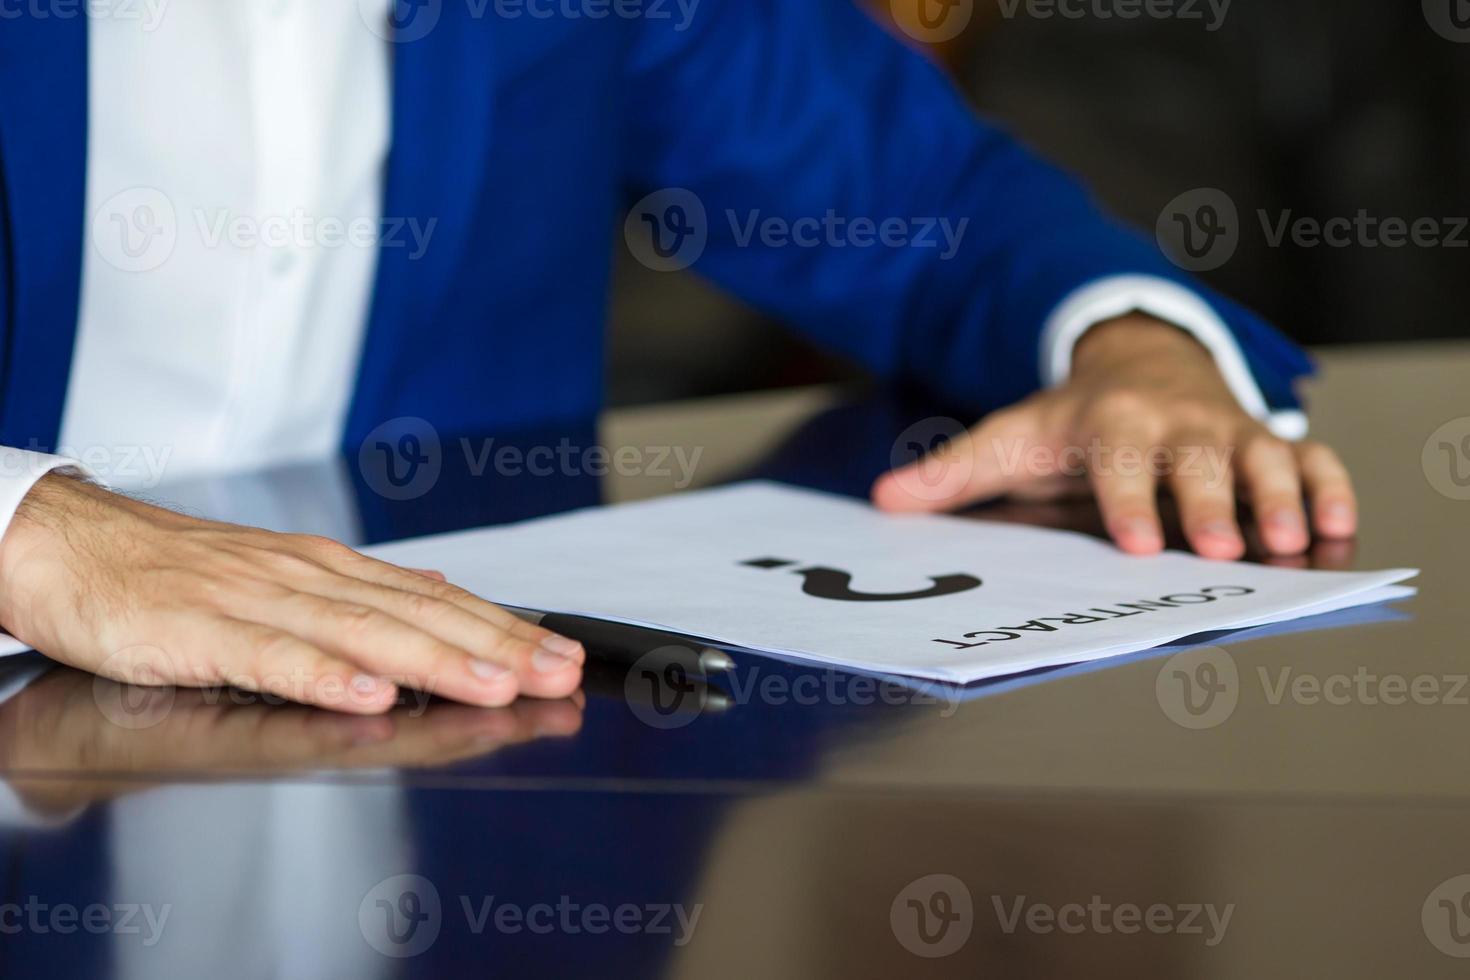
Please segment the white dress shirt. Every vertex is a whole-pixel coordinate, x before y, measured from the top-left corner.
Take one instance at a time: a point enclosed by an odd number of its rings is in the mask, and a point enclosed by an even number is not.
[[[356,0],[253,0],[172,5],[154,21],[98,16],[90,20],[86,235],[78,332],[57,454],[79,460],[103,482],[125,488],[328,455],[337,447],[355,379],[374,275],[384,166],[390,139],[390,51],[380,34],[368,29]],[[0,531],[34,480],[64,460],[11,450],[0,467]]]
[[[366,23],[379,0],[251,0],[172,5],[154,20],[94,16],[89,25],[90,74],[86,212],[89,218],[76,345],[57,456],[0,448],[0,535],[38,476],[75,460],[103,482],[125,489],[327,456],[337,448],[355,380],[373,282],[384,165],[390,141],[390,53],[382,25]],[[1248,412],[1265,420],[1268,409],[1232,335],[1207,304],[1181,286],[1148,277],[1120,277],[1092,283],[1061,304],[1042,333],[1043,383],[1065,381],[1074,343],[1093,324],[1139,308],[1191,331],[1213,351],[1232,389]],[[1306,425],[1298,412],[1270,419],[1279,434],[1299,438]]]

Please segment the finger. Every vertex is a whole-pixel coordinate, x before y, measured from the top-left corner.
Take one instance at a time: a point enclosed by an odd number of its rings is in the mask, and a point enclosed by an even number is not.
[[[1056,476],[1039,478],[1034,481],[1013,487],[1008,495],[1012,500],[1036,503],[1048,503],[1061,501],[1084,500],[1092,496],[1092,489],[1084,473],[1062,474]]]
[[[1301,475],[1311,507],[1313,525],[1318,534],[1331,538],[1347,538],[1356,534],[1358,526],[1358,503],[1349,473],[1335,452],[1323,444],[1314,442],[1301,442],[1296,447]]]
[[[437,582],[446,582],[448,578],[441,572],[436,570],[415,568],[407,568],[406,570]]]
[[[495,708],[477,708],[463,705],[441,704],[421,716],[397,715],[388,716],[396,725],[392,738],[382,743],[357,746],[340,761],[352,766],[442,765],[487,754],[501,748],[529,741],[534,737],[533,731],[523,723],[516,706],[522,703],[540,704],[557,703],[542,701],[519,701],[512,705]]]
[[[412,765],[443,764],[485,755],[502,748],[544,737],[562,737],[575,734],[580,728],[581,712],[571,700],[522,699],[504,708],[482,709],[443,703],[420,716],[389,715],[398,726],[391,741],[382,745],[368,745],[355,749],[347,761],[353,765]]]
[[[252,717],[242,719],[240,727],[248,725],[249,731],[220,731],[211,733],[214,737],[198,740],[214,753],[227,752],[239,768],[292,769],[310,765],[336,764],[347,754],[364,745],[380,744],[390,739],[394,730],[391,713],[367,717],[346,715],[306,709],[292,710],[257,704]]]
[[[1321,570],[1352,570],[1356,553],[1356,544],[1352,538],[1331,538],[1319,536],[1312,545],[1308,553],[1311,568]]]
[[[585,662],[585,652],[579,644],[521,619],[508,611],[444,580],[441,573],[434,573],[439,579],[423,574],[423,570],[410,570],[362,554],[328,539],[313,539],[308,556],[311,560],[342,575],[383,586],[428,596],[452,603],[506,632],[535,644],[547,646],[552,652],[580,663]]]
[[[992,414],[975,427],[950,439],[946,444],[914,462],[885,473],[874,484],[871,494],[874,504],[882,510],[894,512],[930,512],[947,510],[999,496],[1032,477],[1020,463],[1041,437],[1042,398],[1036,398]]]
[[[586,656],[579,644],[515,619],[516,625],[527,628],[507,631],[449,601],[417,592],[403,591],[328,572],[327,577],[311,584],[310,592],[329,599],[378,609],[475,657],[509,668],[516,674],[518,692],[535,697],[565,697],[566,674],[578,671]]]
[[[521,700],[511,707],[519,714],[521,723],[528,726],[534,737],[565,737],[574,735],[581,729],[585,699],[579,704],[580,690],[564,700]]]
[[[1264,433],[1246,441],[1238,456],[1240,479],[1249,496],[1263,544],[1269,553],[1280,556],[1299,555],[1306,550],[1309,540],[1296,454],[1290,445]]]
[[[1185,535],[1193,549],[1203,557],[1218,559],[1237,559],[1243,556],[1246,547],[1239,526],[1228,451],[1212,433],[1197,433],[1180,437],[1174,449],[1175,465],[1170,474],[1170,487],[1177,501]]]
[[[509,662],[530,655],[529,643],[501,634],[503,648],[493,657],[477,657],[375,607],[361,603],[343,602],[296,591],[245,612],[355,664],[365,671],[406,687],[481,706],[502,706],[514,699],[518,691],[516,673]]]
[[[1157,479],[1149,464],[1141,433],[1128,423],[1113,422],[1099,432],[1099,452],[1094,453],[1089,476],[1108,533],[1124,552],[1143,555],[1155,554],[1162,550],[1164,542],[1157,502]]]
[[[323,649],[287,632],[257,623],[230,618],[224,629],[216,629],[213,634],[224,647],[219,652],[219,661],[226,665],[221,680],[241,689],[275,695],[296,702],[353,714],[380,714],[392,708],[398,693],[393,683],[365,672],[351,661],[332,655]]]
[[[528,656],[521,652],[508,662],[500,654],[514,654],[520,647],[500,641],[494,648],[501,652],[488,659],[510,666],[516,672],[519,693],[537,697],[565,697],[580,681],[580,667],[587,657],[580,643],[520,619],[513,614],[458,587],[370,557],[328,539],[309,538],[304,540],[307,559],[352,581],[362,581],[452,604],[492,625],[497,637],[508,636],[536,648]],[[414,606],[393,614],[413,625],[419,625]],[[469,648],[478,657],[485,658],[483,645],[474,645]],[[359,595],[361,604],[375,605],[378,600]],[[309,589],[321,588],[323,582],[313,579]],[[568,661],[578,669],[569,669]]]

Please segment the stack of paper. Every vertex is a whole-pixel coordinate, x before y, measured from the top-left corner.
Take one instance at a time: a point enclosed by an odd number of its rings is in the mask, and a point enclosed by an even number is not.
[[[407,566],[439,569],[454,583],[496,602],[661,628],[731,647],[850,669],[966,683],[1048,666],[1094,660],[1141,650],[1199,632],[1255,626],[1413,594],[1394,585],[1418,573],[1409,569],[1356,573],[1304,571],[1212,561],[1176,552],[1142,559],[1125,555],[1104,541],[1068,532],[943,516],[885,515],[856,500],[766,483],[749,483],[492,528],[400,542],[371,549],[378,557]]]

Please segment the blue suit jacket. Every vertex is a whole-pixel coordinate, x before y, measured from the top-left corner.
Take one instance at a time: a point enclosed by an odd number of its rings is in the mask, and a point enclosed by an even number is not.
[[[407,248],[381,248],[367,338],[343,443],[350,448],[385,419],[421,415],[445,434],[498,431],[592,416],[600,407],[603,333],[611,247],[627,203],[658,188],[684,187],[698,195],[709,215],[709,243],[695,271],[814,338],[887,376],[920,382],[937,396],[976,413],[1012,401],[1038,386],[1038,333],[1047,314],[1072,290],[1107,274],[1142,273],[1187,281],[1151,244],[1098,215],[1078,185],[974,117],[938,68],[885,33],[849,0],[702,0],[686,30],[673,19],[496,17],[494,6],[428,0],[441,17],[427,36],[394,44],[393,141],[386,176],[384,216],[438,221],[426,254],[415,260]],[[46,19],[24,14],[0,27],[0,444],[45,449],[56,443],[72,353],[88,215],[83,215],[87,142],[87,19],[54,11]],[[725,214],[820,218],[830,210],[844,217],[970,219],[957,254],[945,262],[939,249],[742,247]],[[1272,407],[1292,407],[1291,379],[1310,368],[1298,350],[1247,312],[1206,293],[1236,335]]]

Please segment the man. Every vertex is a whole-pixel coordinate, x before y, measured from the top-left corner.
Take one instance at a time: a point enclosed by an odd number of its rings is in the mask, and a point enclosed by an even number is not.
[[[992,495],[1052,490],[1057,474],[1015,467],[1011,449],[1104,447],[1094,458],[1229,459],[1232,468],[1176,466],[1161,479],[1148,467],[1093,463],[1089,477],[1110,532],[1124,550],[1147,555],[1163,546],[1154,493],[1161,481],[1177,496],[1190,544],[1207,557],[1242,553],[1233,479],[1248,493],[1270,550],[1293,554],[1308,544],[1304,489],[1318,534],[1353,534],[1356,507],[1344,468],[1327,448],[1306,444],[1291,382],[1310,368],[1302,354],[1249,314],[1189,282],[1150,247],[1097,214],[1076,186],[973,117],[939,72],[844,0],[704,0],[701,4],[283,0],[146,7],[95,4],[88,19],[31,7],[0,22],[0,262],[5,336],[0,445],[11,446],[0,491],[0,623],[53,658],[112,676],[195,684],[229,682],[348,712],[383,712],[404,684],[477,705],[575,690],[585,652],[425,573],[389,566],[328,541],[200,521],[115,495],[81,479],[57,446],[84,457],[168,448],[172,476],[266,465],[357,446],[379,425],[416,415],[447,434],[496,431],[595,413],[609,241],[626,201],[638,199],[657,256],[678,258],[695,242],[696,271],[888,377],[910,379],[986,418],[946,453],[952,478],[930,493],[900,470],[877,483],[874,500],[888,510],[955,508]],[[832,227],[811,247],[762,232],[767,216]],[[365,222],[377,231],[368,242],[340,234]],[[934,248],[933,227],[954,231],[946,248]]]

